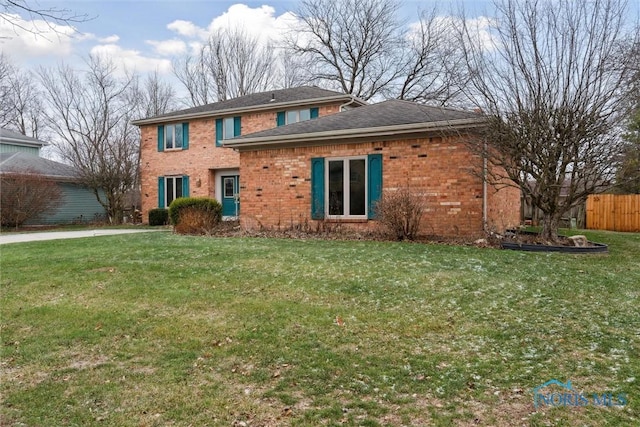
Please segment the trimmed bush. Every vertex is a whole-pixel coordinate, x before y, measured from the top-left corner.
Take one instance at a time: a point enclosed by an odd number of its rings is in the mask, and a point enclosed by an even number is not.
[[[222,205],[215,199],[203,197],[183,197],[173,200],[169,207],[169,217],[173,226],[178,226],[182,219],[182,211],[186,209],[193,209],[198,210],[210,216],[213,223],[218,224],[222,219]]]
[[[214,232],[220,224],[219,220],[209,212],[203,210],[196,207],[186,207],[180,211],[179,223],[175,227],[175,232],[179,234],[200,235],[212,235]]]
[[[149,211],[149,226],[160,226],[168,224],[169,215],[169,211],[164,208],[157,208]]]

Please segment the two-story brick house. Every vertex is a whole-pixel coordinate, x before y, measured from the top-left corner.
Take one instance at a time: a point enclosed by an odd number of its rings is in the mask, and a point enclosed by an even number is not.
[[[380,226],[375,219],[375,205],[383,193],[405,188],[422,197],[426,205],[423,227],[424,232],[437,235],[479,236],[486,230],[501,230],[518,225],[520,213],[520,193],[515,187],[490,185],[477,172],[488,167],[480,156],[469,149],[477,130],[483,126],[483,118],[476,113],[426,106],[410,102],[393,100],[370,105],[350,96],[311,87],[303,87],[252,95],[138,121],[142,133],[141,168],[144,218],[150,208],[167,206],[174,198],[184,195],[213,197],[222,202],[225,217],[239,217],[243,228],[286,227],[306,224],[312,227],[320,221],[338,223],[350,228],[371,229]]]
[[[143,218],[148,218],[148,210],[159,207],[168,207],[173,199],[183,196],[206,196],[215,198],[222,203],[224,217],[235,217],[239,215],[242,203],[239,195],[244,185],[240,180],[239,155],[237,151],[221,145],[227,139],[301,121],[310,120],[364,105],[363,101],[348,95],[313,87],[299,87],[254,94],[139,120],[132,122],[141,129],[141,186]]]

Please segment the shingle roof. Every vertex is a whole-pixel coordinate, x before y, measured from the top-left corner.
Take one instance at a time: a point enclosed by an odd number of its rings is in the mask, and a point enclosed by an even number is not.
[[[178,118],[193,116],[200,116],[222,114],[228,111],[233,111],[237,110],[276,107],[280,105],[293,104],[298,103],[303,104],[307,101],[330,100],[342,100],[347,101],[355,99],[349,95],[312,86],[303,86],[300,87],[270,91],[252,94],[236,98],[181,110],[148,118],[133,121],[133,124],[142,124],[166,121],[167,119]],[[365,102],[355,98],[356,103],[362,106]]]
[[[246,135],[226,141],[225,145],[236,147],[240,147],[242,143],[263,142],[280,138],[311,137],[315,134],[320,135],[341,134],[353,137],[358,136],[358,132],[365,129],[371,133],[375,133],[377,129],[391,132],[395,129],[418,129],[423,125],[436,124],[444,126],[448,124],[457,126],[479,124],[482,120],[482,116],[475,112],[457,110],[428,106],[407,101],[395,100],[386,101],[311,120],[278,127]]]
[[[66,180],[74,180],[78,178],[78,173],[73,167],[50,160],[39,157],[35,155],[22,152],[13,152],[11,153],[0,153],[0,173],[21,173],[36,174],[55,179]]]
[[[47,145],[47,143],[31,137],[26,136],[17,132],[2,128],[0,128],[0,142],[4,142],[41,148],[40,147]]]

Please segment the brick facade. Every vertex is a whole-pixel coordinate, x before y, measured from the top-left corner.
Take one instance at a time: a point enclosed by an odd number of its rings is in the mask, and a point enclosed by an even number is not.
[[[379,142],[366,142],[308,147],[269,149],[240,152],[242,226],[250,229],[259,227],[283,228],[305,224],[315,227],[318,222],[311,219],[311,184],[310,173],[311,159],[317,157],[341,157],[383,154],[383,191],[392,191],[399,188],[406,187],[423,196],[427,207],[422,226],[422,233],[431,235],[452,236],[475,236],[483,234],[483,180],[473,173],[473,167],[481,167],[482,161],[478,156],[470,153],[458,137],[439,137],[430,137]],[[491,227],[502,230],[519,224],[519,193],[510,188],[498,190],[488,185],[487,221]],[[369,229],[380,226],[378,222],[371,220],[340,221],[346,227]]]
[[[185,175],[189,176],[190,196],[197,197],[205,196],[215,198],[216,193],[215,170],[239,168],[239,154],[231,148],[217,147],[215,143],[215,117],[189,120],[189,148],[185,150],[174,150],[158,151],[158,124],[141,126],[141,158],[140,169],[142,204],[142,215],[143,221],[148,221],[148,211],[158,207],[158,177]],[[276,127],[277,110],[241,114],[241,135]],[[319,106],[319,113],[320,117],[338,112],[341,105],[337,103]],[[168,121],[161,124],[170,124],[175,122]]]

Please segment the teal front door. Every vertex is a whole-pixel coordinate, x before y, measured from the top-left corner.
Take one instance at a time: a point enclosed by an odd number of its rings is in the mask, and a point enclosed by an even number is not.
[[[227,175],[225,176],[221,176],[222,200],[222,215],[226,217],[238,217],[240,208],[239,197],[239,175]]]

